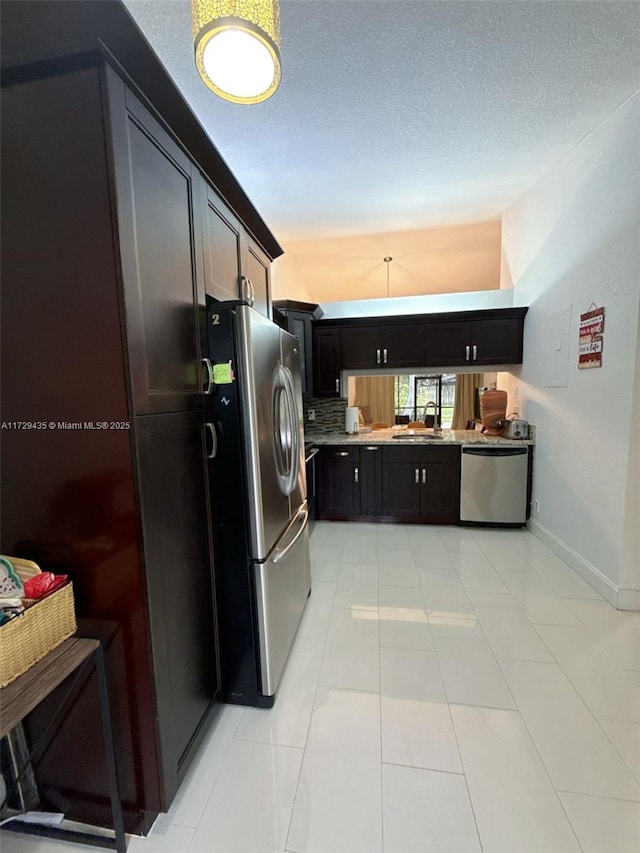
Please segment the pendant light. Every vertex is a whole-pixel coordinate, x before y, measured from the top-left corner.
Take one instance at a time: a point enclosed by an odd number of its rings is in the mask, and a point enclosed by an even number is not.
[[[384,256],[383,261],[387,266],[387,299],[390,294],[390,264],[394,259],[390,256]]]
[[[196,67],[204,83],[220,97],[239,104],[254,104],[268,99],[277,90],[281,77],[280,52],[280,25],[278,0],[192,0],[192,17]]]

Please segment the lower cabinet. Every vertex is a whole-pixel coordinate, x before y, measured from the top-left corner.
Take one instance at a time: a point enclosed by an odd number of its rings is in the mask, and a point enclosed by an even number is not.
[[[333,520],[378,519],[398,522],[454,524],[459,520],[460,478],[460,446],[432,446],[345,445],[322,447],[318,456],[317,504],[319,519]]]
[[[398,521],[449,524],[457,523],[459,516],[460,484],[460,445],[446,447],[422,446],[382,447],[382,515]]]
[[[206,719],[219,695],[219,673],[212,565],[210,547],[210,523],[207,499],[206,462],[201,412],[182,412],[135,418],[134,431],[139,463],[139,506],[145,554],[148,606],[152,646],[157,720],[161,746],[161,757],[166,804],[173,799],[195,749]]]
[[[321,519],[344,520],[381,517],[382,511],[381,446],[358,446],[322,446],[317,457],[317,517]]]

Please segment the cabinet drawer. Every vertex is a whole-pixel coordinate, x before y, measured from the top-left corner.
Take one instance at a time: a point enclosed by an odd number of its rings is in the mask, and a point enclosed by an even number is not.
[[[426,453],[426,460],[428,463],[449,464],[459,464],[461,456],[461,448],[459,444],[446,447],[442,446],[430,446],[423,449]]]
[[[411,462],[416,461],[418,448],[413,445],[391,445],[382,447],[382,459],[384,463],[396,462],[398,463]]]
[[[329,446],[322,449],[323,459],[330,460],[332,464],[341,462],[353,464],[358,458],[358,448],[351,446]]]

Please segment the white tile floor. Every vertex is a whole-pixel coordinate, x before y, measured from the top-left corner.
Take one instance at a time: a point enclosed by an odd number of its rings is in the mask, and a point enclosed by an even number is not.
[[[637,853],[640,849],[640,614],[619,613],[530,533],[523,531],[326,523],[317,524],[312,539],[313,591],[273,710],[268,711],[225,706],[168,814],[160,817],[149,839],[130,839],[130,853],[228,853],[245,850],[263,853],[459,851]],[[3,834],[2,853],[51,853],[82,848]]]

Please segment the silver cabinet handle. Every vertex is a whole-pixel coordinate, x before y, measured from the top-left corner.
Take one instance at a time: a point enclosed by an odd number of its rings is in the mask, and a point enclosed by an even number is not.
[[[340,452],[335,452],[335,455],[341,457],[345,457],[349,456],[349,452],[347,451],[344,451]]]
[[[335,383],[336,387],[336,392],[339,393],[340,391],[340,382],[339,378],[337,378]]]
[[[356,467],[354,469],[354,482],[357,483],[359,482],[359,469],[360,468]]]
[[[465,357],[468,362],[470,359],[470,347],[468,344],[465,348]]]
[[[415,468],[415,483],[418,484],[419,484],[420,480],[419,468]]]
[[[381,353],[380,349],[377,349],[376,352],[376,363],[379,364],[381,363]]]
[[[366,449],[364,450],[371,451],[378,451],[379,448],[376,446],[368,446],[364,448]]]
[[[207,386],[203,393],[206,395],[211,395],[212,393],[214,383],[213,382],[213,370],[212,365],[210,359],[206,358],[202,358],[201,360],[205,367],[207,372]]]
[[[217,451],[217,435],[213,424],[209,422],[205,423],[205,428],[208,429],[211,437],[211,451],[207,454],[207,458],[211,459],[215,458]]]
[[[383,362],[386,364],[388,360],[388,350],[385,348],[383,351]]]
[[[314,458],[319,452],[319,448],[314,448],[307,453],[305,457],[305,462],[308,462]]]
[[[473,345],[473,360],[476,360],[477,356],[477,345]]]
[[[426,484],[427,480],[427,472],[426,468],[423,468],[422,471],[422,483],[423,485]]]

